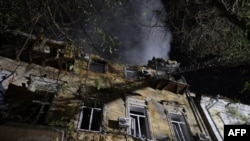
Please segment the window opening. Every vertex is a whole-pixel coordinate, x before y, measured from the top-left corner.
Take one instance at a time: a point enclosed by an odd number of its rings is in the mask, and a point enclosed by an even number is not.
[[[127,67],[125,69],[125,78],[131,79],[134,80],[139,80],[139,73],[136,69]]]
[[[32,100],[32,104],[29,106],[28,111],[29,114],[27,115],[30,115],[27,120],[29,120],[33,122],[34,123],[43,124],[45,121],[46,116],[50,108],[51,104],[55,95],[55,93],[48,92],[44,91],[36,91],[35,93],[34,100]]]
[[[80,121],[78,125],[78,127],[80,130],[95,131],[99,131],[97,132],[101,131],[102,112],[102,109],[100,108],[85,107],[84,106],[80,115]]]
[[[148,121],[146,110],[146,108],[144,107],[131,106],[129,107],[129,111],[131,122],[131,135],[135,136],[133,137],[144,138],[150,138],[149,126]]]
[[[30,123],[45,124],[46,124],[46,119],[48,111],[49,112],[51,105],[52,102],[56,93],[52,92],[42,91],[38,90],[34,92],[31,91],[21,86],[17,86],[11,83],[10,83],[7,90],[6,89],[5,97],[10,107],[8,112],[12,115],[17,115],[18,118],[13,119],[16,121],[21,121]]]
[[[106,66],[105,62],[95,60],[91,60],[91,62],[89,66],[89,70],[94,71],[92,72],[105,73],[105,66]]]
[[[174,131],[177,141],[188,141],[192,139],[187,125],[183,116],[184,115],[173,113],[168,114],[170,115],[171,121]]]

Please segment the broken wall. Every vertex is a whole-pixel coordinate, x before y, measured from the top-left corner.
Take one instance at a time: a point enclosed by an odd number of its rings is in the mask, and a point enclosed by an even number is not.
[[[150,140],[173,140],[175,137],[171,123],[171,120],[168,113],[177,111],[184,116],[190,129],[192,135],[199,131],[198,126],[186,97],[183,95],[176,94],[165,90],[156,90],[148,87],[150,83],[137,82],[124,79],[123,75],[107,72],[109,73],[97,73],[86,70],[79,69],[78,72],[69,72],[48,67],[44,67],[33,64],[28,64],[23,62],[19,62],[1,57],[0,60],[0,65],[4,66],[4,68],[10,71],[15,71],[16,74],[10,82],[14,85],[21,87],[30,91],[35,91],[34,86],[38,83],[32,83],[32,79],[47,80],[50,82],[58,83],[58,88],[49,108],[45,119],[47,124],[51,126],[63,127],[67,132],[67,138],[71,138],[79,140],[90,141],[94,140],[98,141],[102,140],[111,141],[139,140],[139,138],[135,138],[136,135],[132,135],[130,127],[126,128],[120,128],[118,120],[119,117],[129,117],[132,110],[136,110],[138,109],[128,106],[132,103],[134,107],[138,106],[143,108],[145,110],[142,116],[146,117],[147,121],[147,138]],[[97,116],[99,120],[101,117],[100,129],[94,131],[90,130],[83,130],[79,128],[81,117],[84,117],[83,108],[87,108],[85,112],[90,115],[94,113],[98,113],[97,111],[101,110],[101,116]],[[82,62],[82,68],[86,68],[86,64]],[[141,116],[141,114],[135,113],[136,116]],[[92,100],[94,104],[89,104]],[[31,84],[28,80],[31,79]],[[33,78],[29,76],[35,76]],[[183,112],[182,109],[186,109]],[[54,90],[54,85],[52,85]],[[98,107],[93,106],[98,105]]]

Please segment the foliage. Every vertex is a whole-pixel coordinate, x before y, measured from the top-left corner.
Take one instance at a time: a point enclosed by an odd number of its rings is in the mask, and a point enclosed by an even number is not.
[[[250,92],[250,82],[245,82],[242,90],[241,89],[241,93],[248,92]]]
[[[108,50],[111,54],[117,50],[116,47],[120,45],[120,42],[117,36],[115,36],[108,34],[102,31],[104,30],[100,29],[97,29],[94,31],[98,34],[96,35],[99,35],[101,39],[101,43],[102,51],[105,52],[103,51]]]
[[[100,90],[102,86],[102,82],[99,80],[97,79],[93,82],[95,82],[96,89],[99,90]]]
[[[74,132],[76,132],[74,123],[75,122],[71,121],[67,124],[68,130],[69,137],[70,136],[72,136]]]
[[[174,48],[177,48],[183,55],[187,57],[190,62],[195,62],[201,60],[207,59],[207,58],[211,59],[211,56],[219,58],[222,63],[219,65],[226,65],[224,64],[235,65],[250,62],[249,58],[250,52],[250,41],[247,36],[250,30],[250,19],[249,15],[250,11],[250,2],[247,0],[225,1],[223,0],[212,0],[204,1],[200,0],[196,1],[188,1],[188,2],[177,0],[179,1],[171,1],[165,2],[166,8],[168,13],[167,22],[172,30],[175,37],[174,44]]]
[[[65,123],[65,126],[68,138],[71,138],[76,131],[74,123],[75,122],[71,120],[67,117],[63,117],[65,116],[61,117],[61,121]]]
[[[20,31],[37,35],[44,35],[48,38],[66,41],[74,45],[80,45],[85,44],[85,46],[89,46],[95,48],[100,48],[97,50],[103,51],[110,54],[116,51],[116,47],[120,45],[120,42],[117,36],[115,35],[107,28],[109,23],[114,19],[111,18],[120,18],[124,8],[126,4],[126,0],[120,0],[116,1],[112,0],[105,1],[97,0],[93,1],[89,0],[63,0],[65,1],[55,0],[51,1],[47,0],[43,1],[35,0],[30,0],[24,1],[16,0],[8,1],[0,0],[0,32],[4,32],[8,29],[16,31]]]

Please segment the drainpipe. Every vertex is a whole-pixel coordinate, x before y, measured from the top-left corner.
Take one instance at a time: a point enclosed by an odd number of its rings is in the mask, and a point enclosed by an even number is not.
[[[214,120],[213,119],[209,110],[210,109],[216,104],[218,103],[219,99],[219,95],[217,95],[215,99],[216,101],[213,103],[209,105],[205,106],[207,111],[209,115],[211,120],[215,126],[215,127],[219,134],[221,138],[222,140],[223,138],[220,132],[219,131],[219,130]]]
[[[209,135],[209,133],[204,122],[203,121],[203,120],[200,114],[198,109],[197,108],[193,99],[194,98],[191,98],[190,92],[188,89],[187,93],[186,93],[191,107],[192,107],[193,112],[195,113],[195,117],[198,122],[199,125],[202,132],[204,132]]]

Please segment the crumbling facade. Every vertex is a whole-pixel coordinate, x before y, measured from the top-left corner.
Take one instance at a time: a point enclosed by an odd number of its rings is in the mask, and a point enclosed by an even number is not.
[[[53,68],[48,66],[46,67],[34,64],[30,64],[23,62],[1,57],[0,62],[4,91],[1,107],[1,119],[4,124],[0,129],[3,130],[14,130],[11,128],[27,129],[34,132],[45,128],[49,135],[48,129],[56,133],[54,137],[47,140],[59,139],[64,141],[65,139],[90,141],[94,140],[98,141],[103,140],[107,141],[138,140],[198,140],[199,134],[206,134],[201,122],[197,119],[197,113],[193,113],[195,106],[191,101],[192,97],[188,90],[188,86],[181,77],[174,76],[169,73],[165,73],[163,77],[156,73],[149,77],[141,73],[141,67],[137,68],[139,80],[134,80],[126,77],[126,66],[118,65],[92,55],[81,58],[75,61],[73,71],[66,71]],[[16,125],[26,123],[21,127],[19,126],[13,127],[14,122]],[[31,136],[26,135],[27,139]],[[95,60],[93,64],[92,60]]]
[[[61,42],[22,33],[18,33],[24,37],[28,38],[25,42],[25,47],[19,36],[13,47],[12,41],[0,45],[0,139],[8,141],[10,140],[61,141],[69,140],[86,141],[181,141],[202,141],[223,140],[223,126],[227,124],[249,124],[249,106],[233,104],[220,98],[202,97],[198,102],[198,107],[194,99],[197,96],[189,91],[189,86],[182,75],[180,75],[179,62],[154,57],[144,66],[127,66],[122,64],[111,62],[93,54],[87,54],[71,45]]]
[[[204,113],[200,114],[201,108],[197,108],[194,99],[195,95],[188,90],[189,86],[182,75],[178,73],[180,64],[175,61],[167,60],[153,57],[146,66],[127,66],[106,60],[96,55],[87,54],[64,43],[46,39],[41,39],[31,36],[29,40],[34,40],[27,43],[28,48],[25,51],[19,48],[12,50],[8,48],[8,45],[2,45],[1,49],[6,51],[6,53],[0,52],[0,118],[1,122],[0,129],[0,138],[7,140],[38,140],[49,141],[53,140],[102,141],[136,141],[140,140],[147,141],[211,141],[215,136],[204,115]],[[5,134],[5,132],[10,133],[16,131],[15,135]]]
[[[204,96],[206,95],[202,96],[200,101],[199,108],[201,109],[201,113],[203,116],[207,126],[210,130],[210,134],[212,139],[214,140],[223,141],[224,139],[224,125],[249,125],[250,123],[250,119],[249,117],[250,113],[250,109],[249,111],[250,106],[237,102],[234,101],[225,97],[218,95],[215,97]]]

